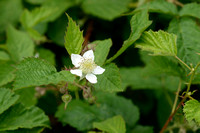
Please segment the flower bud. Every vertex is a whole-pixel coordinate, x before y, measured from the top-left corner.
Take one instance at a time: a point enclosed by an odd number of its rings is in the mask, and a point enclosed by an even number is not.
[[[72,96],[68,94],[66,94],[62,96],[62,99],[65,104],[65,110],[68,104],[72,99]]]

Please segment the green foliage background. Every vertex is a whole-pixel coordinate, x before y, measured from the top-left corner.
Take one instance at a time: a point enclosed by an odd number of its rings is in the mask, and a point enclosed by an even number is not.
[[[0,132],[17,132],[21,133],[25,132],[29,133],[52,132],[58,133],[69,132],[84,132],[95,133],[99,132],[118,133],[148,133],[159,132],[165,123],[171,113],[176,95],[177,88],[180,88],[179,96],[177,102],[181,101],[182,92],[185,92],[191,76],[187,74],[190,72],[185,65],[178,61],[182,60],[191,68],[195,67],[200,61],[200,0],[194,0],[93,0],[0,0]],[[89,102],[92,99],[84,99],[82,92],[79,87],[73,84],[74,81],[78,82],[78,79],[67,70],[73,67],[70,57],[71,53],[81,54],[84,48],[94,49],[95,60],[96,64],[101,66],[107,70],[103,74],[98,76],[98,83],[92,86],[94,88],[92,94],[96,99],[94,103]],[[200,94],[200,68],[198,68],[191,83],[191,92],[194,92],[187,100],[184,107],[182,105],[165,130],[167,132],[200,132],[199,126],[200,122],[200,110],[199,106]],[[61,98],[62,94],[62,89],[68,81],[68,89],[73,98],[69,103],[65,111],[64,104]],[[87,80],[82,80],[79,85],[85,85]]]

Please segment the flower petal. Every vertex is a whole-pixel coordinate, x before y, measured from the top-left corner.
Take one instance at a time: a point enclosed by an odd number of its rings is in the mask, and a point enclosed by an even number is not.
[[[70,70],[71,73],[76,75],[82,77],[82,70],[78,69],[73,69],[75,70]]]
[[[86,51],[83,55],[83,57],[86,59],[92,59],[93,62],[94,60],[94,55],[93,50],[90,50]]]
[[[87,73],[86,78],[89,82],[94,84],[97,83],[97,77],[93,74],[88,74]]]
[[[97,66],[93,71],[92,73],[97,75],[101,74],[106,70],[102,68],[103,67]]]
[[[81,62],[82,62],[83,58],[83,57],[77,54],[71,54],[71,57],[72,63],[75,67],[79,67]]]

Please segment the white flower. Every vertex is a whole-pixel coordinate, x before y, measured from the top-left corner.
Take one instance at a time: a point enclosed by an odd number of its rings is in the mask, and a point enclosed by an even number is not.
[[[86,51],[83,55],[83,56],[76,54],[71,54],[71,56],[72,64],[77,68],[79,69],[70,70],[71,73],[81,77],[81,79],[85,77],[86,77],[86,79],[90,82],[94,84],[95,83],[97,83],[97,77],[95,75],[103,74],[102,73],[106,70],[102,68],[101,67],[96,65],[94,61],[94,54],[92,50],[90,50]]]

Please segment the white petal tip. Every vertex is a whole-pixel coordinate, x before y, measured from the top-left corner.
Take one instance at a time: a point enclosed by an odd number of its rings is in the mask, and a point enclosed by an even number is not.
[[[73,69],[75,70],[70,70],[71,73],[76,75],[82,77],[82,70],[78,69]]]
[[[85,58],[86,59],[90,59],[94,60],[94,55],[93,50],[89,50],[87,51],[83,54],[84,59]]]
[[[93,71],[94,74],[98,75],[104,73],[105,69],[99,66],[97,66]]]
[[[71,54],[71,57],[72,63],[75,67],[79,67],[81,62],[82,62],[83,58],[83,57],[77,54]]]
[[[97,83],[97,77],[93,74],[88,74],[87,73],[86,78],[89,82],[93,84]]]

